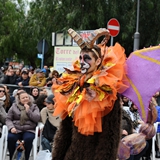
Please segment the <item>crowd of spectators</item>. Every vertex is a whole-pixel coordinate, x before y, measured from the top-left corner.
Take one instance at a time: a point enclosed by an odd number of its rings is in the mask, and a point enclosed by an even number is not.
[[[14,69],[12,65],[9,65],[5,70],[4,67],[1,67],[0,72],[0,82],[1,84],[16,85],[19,87],[29,86],[34,87],[32,86],[38,87],[42,87],[46,86],[47,87],[51,87],[53,82],[52,82],[54,77],[55,78],[59,77],[59,75],[58,71],[55,70],[51,71],[50,70],[46,65],[42,68],[44,69],[37,68],[33,69],[32,67],[28,68],[23,67],[21,63],[19,67],[19,68]]]
[[[38,68],[32,69],[34,68],[25,68],[21,63],[19,68],[15,69],[10,65],[5,69],[1,66],[0,73],[0,131],[0,138],[1,136],[1,130],[3,125],[6,124],[9,132],[8,137],[8,147],[10,159],[12,159],[16,146],[17,140],[23,140],[25,148],[25,159],[28,160],[32,146],[32,143],[35,136],[34,132],[38,122],[42,122],[45,127],[47,119],[50,121],[50,117],[54,110],[53,94],[49,92],[46,88],[51,87],[53,83],[54,78],[59,77],[59,73],[56,70],[50,71],[46,65],[43,69]],[[51,146],[53,139],[48,141],[44,132],[43,139],[43,145],[42,145],[45,150],[48,145],[48,148],[51,152]],[[56,117],[51,119],[55,121],[50,123],[54,124],[55,131],[59,124],[60,119]],[[10,91],[10,87],[16,86],[12,93]],[[25,91],[25,87],[29,87],[29,91]],[[53,136],[55,135],[50,135]]]
[[[39,122],[43,123],[45,128],[47,129],[47,132],[43,132],[43,145],[42,143],[43,149],[48,149],[51,151],[53,140],[54,135],[58,127],[60,122],[61,121],[59,117],[55,117],[52,115],[54,110],[54,95],[48,92],[44,89],[45,90],[40,90],[39,88],[35,87],[31,88],[31,92],[29,93],[28,93],[22,88],[15,89],[11,97],[9,94],[9,90],[8,90],[6,85],[1,84],[0,87],[0,136],[1,138],[1,134],[2,126],[6,124],[8,128],[8,148],[10,159],[11,160],[13,157],[16,147],[16,142],[19,140],[23,140],[25,148],[25,159],[28,160],[30,155],[30,152],[32,148],[32,143],[34,139],[35,135],[35,129],[37,125],[38,121]],[[51,134],[52,138],[48,140],[47,141],[47,137],[46,133],[49,134],[48,130],[50,130],[50,128],[46,128],[47,127],[46,122],[48,122],[50,121],[53,126],[54,130],[54,134],[53,133]]]

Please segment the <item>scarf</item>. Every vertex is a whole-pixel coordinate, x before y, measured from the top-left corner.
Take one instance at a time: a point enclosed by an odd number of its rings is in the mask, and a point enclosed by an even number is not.
[[[54,110],[55,109],[49,109],[51,110],[47,109],[48,113],[49,113],[53,114]]]
[[[4,94],[4,96],[0,98],[0,101],[5,101],[6,100],[6,96]]]
[[[21,112],[20,123],[20,125],[22,125],[26,122],[25,121],[29,119],[29,118],[26,113],[25,107],[23,105],[19,104],[17,106]]]

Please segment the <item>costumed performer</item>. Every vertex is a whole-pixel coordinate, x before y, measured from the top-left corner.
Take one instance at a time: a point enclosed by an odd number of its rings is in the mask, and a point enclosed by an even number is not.
[[[121,122],[121,110],[118,93],[122,93],[128,87],[125,83],[125,71],[124,67],[126,59],[123,48],[120,44],[116,43],[115,46],[107,47],[105,46],[110,36],[109,31],[105,27],[94,31],[85,42],[80,35],[76,33],[73,29],[69,29],[68,32],[81,49],[79,59],[73,65],[73,70],[65,69],[65,71],[60,78],[56,79],[56,80],[52,87],[52,90],[55,96],[55,108],[54,115],[60,115],[62,119],[59,130],[57,132],[54,139],[54,148],[52,154],[52,160],[101,160],[99,159],[108,160],[115,160],[117,156],[118,145],[120,140]],[[94,42],[101,36],[106,36],[100,45],[94,45]]]

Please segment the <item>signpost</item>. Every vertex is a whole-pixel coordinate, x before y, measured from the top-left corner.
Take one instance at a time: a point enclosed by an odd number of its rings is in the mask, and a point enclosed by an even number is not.
[[[110,32],[111,38],[111,46],[113,46],[113,37],[116,37],[119,33],[120,29],[120,25],[117,19],[113,18],[109,20],[107,24],[107,28]]]
[[[44,39],[43,39],[39,41],[37,45],[37,50],[38,50],[40,54],[36,55],[39,56],[37,57],[41,59],[41,70],[43,68],[44,56],[45,53],[47,53],[49,47],[47,41]]]

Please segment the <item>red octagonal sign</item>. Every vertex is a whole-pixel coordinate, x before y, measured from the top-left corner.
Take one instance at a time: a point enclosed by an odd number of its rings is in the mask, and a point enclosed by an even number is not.
[[[113,18],[109,20],[107,24],[107,28],[110,32],[110,34],[112,37],[116,37],[119,33],[120,29],[120,25],[117,19]]]

